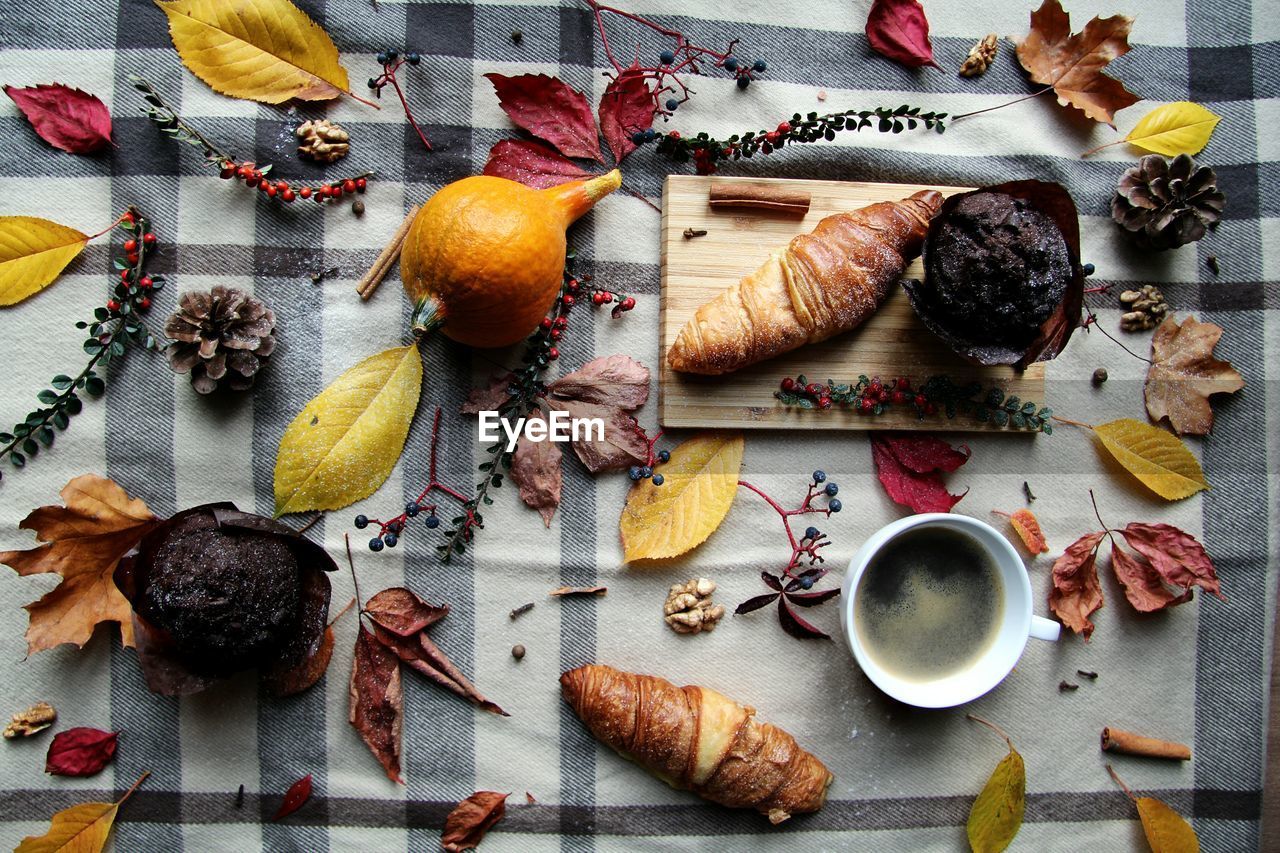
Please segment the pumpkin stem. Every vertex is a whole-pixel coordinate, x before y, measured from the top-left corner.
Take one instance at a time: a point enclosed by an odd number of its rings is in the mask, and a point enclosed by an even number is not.
[[[443,325],[444,319],[440,304],[434,297],[426,296],[416,302],[411,321],[411,327],[416,339],[420,338]]]
[[[588,180],[573,181],[543,190],[566,215],[565,225],[571,224],[592,208],[597,201],[619,188],[621,184],[621,172],[616,168],[607,173]]]

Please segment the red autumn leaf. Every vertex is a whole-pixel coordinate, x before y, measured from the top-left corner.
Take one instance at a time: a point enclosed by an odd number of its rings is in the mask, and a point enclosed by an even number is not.
[[[868,15],[866,33],[872,48],[886,57],[909,67],[936,66],[929,36],[929,25],[922,6],[917,0],[875,0]]]
[[[519,497],[529,507],[537,510],[548,528],[561,499],[563,479],[561,467],[561,451],[557,444],[547,440],[533,441],[522,435],[519,439],[513,455],[509,476],[518,488]],[[530,419],[546,420],[545,414],[539,408],[530,414]]]
[[[1130,546],[1147,558],[1162,580],[1168,584],[1186,589],[1197,586],[1224,600],[1215,568],[1203,546],[1194,537],[1171,525],[1160,523],[1149,524],[1134,522],[1119,531]]]
[[[483,171],[485,175],[507,178],[536,189],[543,189],[575,180],[591,177],[593,173],[586,171],[575,163],[543,144],[528,140],[508,140],[499,141],[491,150]]]
[[[46,772],[54,775],[82,777],[91,776],[101,771],[115,756],[117,745],[118,733],[86,727],[76,727],[57,733],[50,743],[46,758]]]
[[[609,356],[596,358],[586,363],[580,368],[552,382],[548,387],[548,393],[560,398],[613,406],[629,411],[640,407],[647,401],[649,394],[650,372],[647,367],[629,356],[617,354]]]
[[[1134,608],[1141,612],[1154,612],[1183,603],[1191,599],[1193,594],[1191,590],[1187,590],[1180,595],[1174,596],[1164,585],[1159,575],[1148,561],[1138,559],[1124,551],[1113,542],[1111,554],[1111,569],[1124,590],[1127,599]]]
[[[1083,536],[1068,547],[1062,556],[1055,561],[1052,571],[1052,587],[1049,598],[1049,607],[1063,624],[1088,639],[1095,627],[1088,617],[1103,605],[1103,598],[1096,569],[1096,550],[1106,531],[1099,531]]]
[[[510,76],[488,72],[485,76],[494,86],[502,109],[516,125],[553,146],[567,157],[588,158],[603,162],[599,145],[599,131],[589,103],[584,95],[557,78],[542,74]]]
[[[400,772],[401,738],[403,718],[403,699],[399,660],[361,624],[355,647],[350,685],[349,721],[384,768],[388,777],[393,781],[403,784]]]
[[[491,791],[479,791],[459,803],[445,819],[441,841],[442,849],[448,853],[458,853],[478,847],[485,835],[505,815],[505,801],[509,795]]]
[[[871,440],[873,457],[880,482],[891,499],[916,513],[935,512],[948,512],[967,492],[957,495],[948,492],[940,476],[940,471],[952,471],[970,457],[952,448],[940,439],[929,436],[913,436],[876,435]]]
[[[312,775],[308,774],[292,784],[286,792],[280,806],[272,820],[277,822],[298,810],[310,797],[312,793]]]
[[[620,163],[638,146],[631,140],[634,132],[647,130],[652,126],[655,114],[655,103],[644,76],[636,64],[618,74],[608,85],[600,102],[598,111],[600,128],[616,162]]]
[[[4,90],[24,114],[40,137],[55,147],[73,154],[87,154],[101,149],[111,143],[112,124],[109,110],[95,95],[57,83],[24,88],[5,86]]]
[[[1007,515],[1011,525],[1026,548],[1032,555],[1046,553],[1050,550],[1036,516],[1028,509],[1023,508],[1009,514],[996,510],[996,514]]]
[[[381,591],[370,598],[362,611],[376,624],[400,636],[410,637],[444,618],[449,612],[449,607],[429,604],[406,587],[393,587]]]
[[[830,636],[798,615],[788,604],[788,596],[784,594],[779,599],[779,614],[780,624],[787,633],[798,639],[824,639],[831,640]]]

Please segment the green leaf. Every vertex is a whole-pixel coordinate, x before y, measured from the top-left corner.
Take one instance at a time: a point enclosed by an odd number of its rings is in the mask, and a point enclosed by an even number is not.
[[[51,405],[57,401],[59,396],[55,391],[48,389],[44,389],[37,393],[37,397],[38,401],[46,405]]]
[[[22,450],[29,456],[36,456],[39,451],[39,446],[33,438],[27,437],[22,443]]]
[[[99,377],[94,374],[86,378],[85,387],[86,392],[95,397],[100,396],[105,392],[105,382]]]
[[[55,412],[52,419],[55,426],[60,430],[65,430],[69,425],[69,418],[66,412],[60,409],[59,411]]]
[[[65,390],[71,387],[73,383],[72,377],[62,374],[58,374],[53,378],[51,383],[53,387],[59,390]]]
[[[26,462],[25,457],[20,453],[15,451],[10,454],[10,459],[13,466],[17,468],[23,468]]]
[[[54,433],[51,427],[45,426],[40,429],[37,433],[37,437],[42,444],[46,447],[50,447],[54,440]]]

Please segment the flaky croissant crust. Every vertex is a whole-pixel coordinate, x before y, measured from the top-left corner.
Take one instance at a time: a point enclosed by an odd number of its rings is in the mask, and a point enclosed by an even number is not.
[[[687,789],[724,806],[755,809],[777,824],[794,814],[818,811],[824,803],[833,776],[821,761],[800,747],[792,736],[775,726],[756,721],[754,708],[744,707],[713,690],[696,686],[678,687],[659,677],[629,673],[601,665],[588,665],[563,673],[561,681],[564,697],[596,738],[660,777],[674,787]]]

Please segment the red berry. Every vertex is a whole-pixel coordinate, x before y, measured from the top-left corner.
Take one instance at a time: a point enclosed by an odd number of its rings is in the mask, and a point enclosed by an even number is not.
[[[805,388],[806,393],[812,396],[817,397],[821,395],[824,390],[823,386],[816,383],[809,383]]]
[[[555,324],[556,327],[562,329],[567,327],[567,318],[561,317],[556,319]]]
[[[572,293],[576,293],[580,288],[580,283],[577,278],[572,278],[567,282],[567,287],[568,291]]]
[[[779,123],[777,127],[777,132],[780,134],[785,134],[790,132],[792,128],[789,122],[785,121]]]
[[[626,297],[620,304],[621,311],[631,311],[636,305],[634,298],[630,297]]]
[[[316,191],[314,197],[315,201],[319,204],[323,204],[326,200],[326,195],[320,191]]]
[[[909,379],[905,377],[901,377],[897,379],[895,387],[903,391],[910,391],[911,388],[911,384]]]
[[[308,186],[304,186],[299,189],[298,193],[303,199],[310,198],[313,192],[312,188]]]
[[[879,403],[884,403],[889,401],[890,395],[888,391],[882,389],[879,393],[877,398]]]
[[[831,408],[832,404],[830,397],[823,395],[818,400],[818,404],[819,408],[823,409],[827,409]]]
[[[363,193],[367,186],[367,182],[365,178],[357,178],[356,181],[356,187],[357,191]]]
[[[128,263],[133,264],[137,264],[139,260],[139,255],[135,252],[129,252],[126,257]]]
[[[251,174],[245,181],[246,186],[251,188],[257,185],[259,179]]]
[[[116,299],[111,299],[106,303],[107,310],[114,312],[120,309],[120,304]]]
[[[863,413],[869,413],[873,410],[875,403],[870,397],[862,397],[859,404],[860,408]]]
[[[132,253],[136,251],[138,246],[137,240],[133,239],[130,239],[124,242],[123,247],[124,251]]]
[[[928,415],[932,415],[936,413],[936,408],[935,403],[929,402],[924,406],[924,412]]]
[[[679,131],[671,130],[667,135],[671,138],[677,140],[681,138]]]
[[[549,335],[551,339],[557,341],[561,339],[563,335],[563,330],[558,329],[554,329],[550,331]]]
[[[552,321],[550,317],[544,317],[540,324],[541,328],[545,330],[552,328]]]
[[[295,200],[297,194],[291,189],[286,187],[281,194],[281,198],[286,202],[291,202]]]
[[[779,134],[775,131],[776,132],[769,132],[765,134],[765,138],[767,143],[771,144],[775,144],[779,138]]]
[[[895,390],[892,395],[892,402],[897,405],[902,405],[906,403],[908,398],[906,393]]]
[[[794,390],[796,386],[796,383],[794,379],[790,377],[784,377],[781,382],[781,388],[783,391],[790,392]]]
[[[557,360],[560,354],[558,348],[553,346],[549,348],[547,355],[550,360]]]
[[[355,180],[350,178],[343,181],[342,188],[344,192],[350,194],[355,192],[357,187]]]
[[[235,174],[242,179],[248,179],[252,174],[253,170],[251,168],[242,165],[235,170]]]
[[[147,289],[153,287],[153,281],[149,276],[144,276],[139,280],[138,285],[140,288]]]
[[[151,299],[148,297],[143,297],[138,304],[140,309],[144,311],[149,310],[151,303]]]
[[[128,281],[132,270],[127,269],[121,270],[121,274],[120,276],[122,281]]]
[[[562,299],[563,305],[568,306],[573,306],[576,302],[575,297],[571,294],[565,294]]]
[[[222,167],[219,174],[220,178],[227,179],[234,177],[237,173],[237,169],[232,165],[229,164]]]
[[[149,246],[153,245],[157,242],[157,238],[155,234],[151,232],[144,233],[143,239],[144,243]]]
[[[927,402],[927,400],[923,394],[917,394],[914,399],[914,402],[917,407],[924,408]]]
[[[271,185],[263,184],[264,190],[269,197],[276,197],[279,193],[278,189],[275,185]]]

